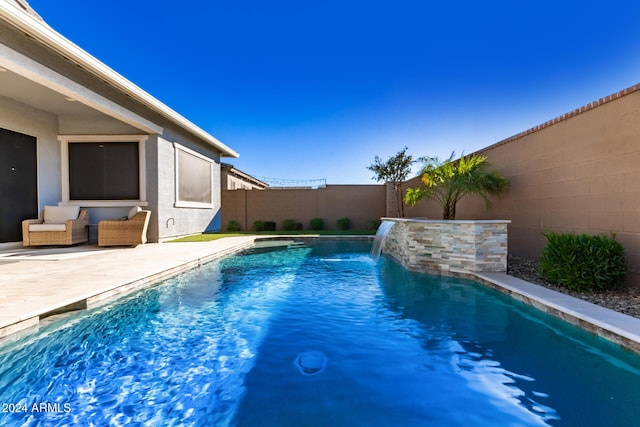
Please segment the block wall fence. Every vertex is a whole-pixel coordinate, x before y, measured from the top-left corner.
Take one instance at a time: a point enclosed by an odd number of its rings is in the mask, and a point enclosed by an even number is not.
[[[315,189],[278,189],[256,190],[222,190],[222,228],[226,229],[228,222],[234,220],[239,222],[243,230],[252,230],[253,222],[259,220],[276,222],[278,230],[282,229],[282,222],[286,219],[293,219],[303,224],[304,229],[309,229],[309,221],[314,218],[321,218],[324,222],[324,229],[335,230],[337,219],[344,217],[350,218],[350,229],[365,229],[369,220],[377,220],[386,215],[386,189],[384,185],[329,185],[323,188]]]
[[[616,233],[616,238],[626,249],[630,273],[628,279],[629,284],[640,286],[640,84],[594,102],[481,150],[476,153],[487,156],[489,162],[510,180],[510,190],[498,198],[493,198],[491,207],[487,211],[483,200],[477,197],[465,198],[457,207],[457,219],[511,219],[508,231],[509,254],[522,257],[538,258],[546,242],[542,232],[548,231],[599,234]],[[432,202],[423,201],[414,208],[405,208],[406,216],[441,218],[440,208]],[[406,183],[406,187],[417,185],[418,179]]]
[[[508,250],[511,255],[533,259],[539,257],[545,243],[544,232],[550,231],[601,234],[616,233],[616,238],[626,249],[630,272],[627,283],[640,286],[640,84],[594,102],[478,151],[510,180],[510,190],[498,198],[492,198],[492,206],[487,210],[482,199],[470,196],[458,203],[457,220],[510,220],[508,227]],[[222,191],[222,228],[232,219],[239,221],[245,229],[250,229],[254,220],[272,220],[280,224],[286,218],[298,219],[307,229],[310,218],[317,217],[325,219],[326,229],[335,228],[335,219],[350,216],[353,229],[365,228],[367,220],[397,216],[390,186],[379,185],[361,186],[328,186],[322,189]],[[405,217],[441,219],[441,208],[432,201],[422,201],[415,208],[405,207]],[[415,178],[404,183],[404,188],[418,185],[419,180]]]

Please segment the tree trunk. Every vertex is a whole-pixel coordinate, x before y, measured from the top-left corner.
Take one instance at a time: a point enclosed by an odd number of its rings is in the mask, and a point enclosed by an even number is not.
[[[443,205],[443,212],[442,219],[445,220],[454,220],[456,215],[456,204],[451,202],[448,202]]]
[[[404,218],[405,214],[404,213],[404,204],[403,200],[402,187],[401,183],[397,183],[395,187],[397,208],[399,213],[400,218]]]
[[[444,220],[448,220],[449,218],[449,205],[445,203],[443,206],[443,210],[442,219]]]

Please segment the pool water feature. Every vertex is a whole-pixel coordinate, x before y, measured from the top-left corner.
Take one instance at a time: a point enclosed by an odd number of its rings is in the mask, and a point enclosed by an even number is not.
[[[384,243],[388,234],[391,229],[396,223],[395,221],[390,221],[384,220],[380,225],[377,230],[372,243],[370,253],[371,256],[377,259],[381,255]]]
[[[58,425],[329,426],[540,426],[633,425],[640,415],[640,358],[590,334],[471,281],[408,272],[386,257],[375,260],[369,256],[370,243],[326,241],[276,250],[260,250],[218,260],[106,306],[73,315],[0,349],[0,403],[15,405],[0,414],[0,425]],[[51,411],[33,411],[33,404],[49,403]]]

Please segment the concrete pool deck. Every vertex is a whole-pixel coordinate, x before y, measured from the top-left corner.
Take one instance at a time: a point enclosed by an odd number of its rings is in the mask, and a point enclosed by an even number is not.
[[[42,248],[0,247],[0,339],[13,335],[21,331],[34,329],[47,317],[67,311],[91,308],[111,299],[157,282],[183,271],[214,259],[251,247],[257,239],[271,239],[269,236],[238,236],[206,242],[145,244],[134,248],[100,248],[94,245],[83,245],[68,247]],[[635,352],[640,353],[640,320],[502,273],[474,273],[463,275],[481,282],[543,311],[564,319]],[[283,239],[302,238],[306,236],[282,237]]]

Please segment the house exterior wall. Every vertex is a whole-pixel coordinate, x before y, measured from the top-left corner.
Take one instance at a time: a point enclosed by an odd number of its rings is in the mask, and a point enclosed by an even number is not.
[[[0,85],[0,128],[6,129],[36,137],[38,189],[38,203],[40,212],[45,205],[56,205],[63,200],[62,181],[63,177],[60,135],[77,135],[104,136],[107,141],[110,135],[137,135],[146,136],[144,156],[145,162],[144,177],[146,196],[142,201],[110,202],[92,201],[81,208],[90,210],[90,224],[97,224],[100,220],[120,218],[127,214],[131,206],[139,205],[152,212],[148,234],[149,242],[173,236],[197,233],[219,228],[220,216],[220,150],[205,137],[190,133],[177,124],[109,87],[101,80],[45,49],[0,20],[0,33],[3,37],[0,46],[0,62],[8,71],[4,76],[15,75],[16,85]],[[175,163],[172,145],[174,141],[209,158],[214,162],[212,182],[213,208],[176,208],[173,204],[175,200]],[[19,94],[25,94],[25,103],[17,101]],[[75,100],[74,104],[66,104],[69,100]],[[38,95],[28,96],[30,91]],[[75,115],[69,111],[81,111]],[[71,200],[68,204],[78,203]]]
[[[220,193],[219,154],[212,150],[205,149],[183,138],[173,137],[186,146],[207,156],[216,162],[214,166],[213,189],[214,209],[175,208],[173,204],[175,200],[175,171],[173,143],[152,134],[145,143],[147,202],[141,206],[152,211],[148,235],[149,241],[156,241],[168,237],[196,233],[219,226]],[[131,133],[131,126],[106,117],[103,121],[99,117],[79,118],[63,118],[37,109],[5,97],[0,96],[0,127],[36,137],[38,164],[38,210],[42,211],[45,205],[57,205],[61,200],[61,154],[58,134],[88,134],[102,135]],[[120,218],[128,213],[130,206],[105,207],[82,207],[89,210],[91,224],[97,224],[100,220]],[[64,132],[58,126],[64,122]],[[132,201],[131,206],[139,204]]]
[[[0,128],[6,129],[36,137],[38,190],[38,212],[42,211],[45,205],[57,205],[61,200],[61,150],[58,135],[64,133],[73,134],[82,134],[90,129],[93,135],[124,133],[131,130],[128,125],[107,119],[105,124],[98,118],[84,118],[84,123],[78,128],[70,124],[74,122],[82,124],[83,120],[67,121],[63,133],[58,125],[64,121],[58,116],[18,102],[8,98],[0,96]],[[122,217],[128,213],[129,207],[81,207],[88,210],[90,215],[90,223],[94,224],[103,219],[110,219]]]
[[[225,171],[222,171],[222,178],[221,180],[222,190],[250,189],[264,189],[248,181],[232,175]]]
[[[128,135],[141,134],[140,130],[111,118],[107,116],[94,117],[86,116],[81,117],[77,116],[59,116],[59,133],[65,135],[96,135]]]
[[[145,143],[146,187],[146,202],[142,204],[132,201],[121,206],[89,207],[91,224],[95,224],[104,219],[116,219],[126,216],[131,206],[141,205],[143,209],[152,211],[147,234],[148,241],[155,242],[173,237],[198,233],[208,230],[219,230],[220,205],[219,172],[219,155],[212,150],[208,150],[182,139],[173,137],[172,140],[179,139],[182,145],[209,157],[214,161],[213,174],[213,208],[193,208],[175,207],[175,154],[173,142],[156,135],[150,135]],[[58,166],[56,182],[60,183],[59,144],[56,140],[56,155],[58,159]],[[45,204],[57,204],[60,200],[58,194]]]
[[[151,211],[147,235],[148,241],[153,242],[157,242],[160,240],[158,215],[159,216],[160,203],[159,199],[160,193],[158,188],[160,180],[161,169],[159,166],[159,137],[156,135],[151,135],[146,142],[145,146],[146,150],[146,171],[147,175],[146,182],[147,199],[148,205],[142,208]]]
[[[510,219],[509,234],[509,252],[514,255],[530,258],[538,258],[546,242],[543,233],[549,231],[600,234],[616,233],[616,238],[626,249],[630,268],[629,283],[640,284],[640,92],[638,86],[603,99],[504,141],[479,151],[494,167],[502,172],[510,181],[510,190],[500,197],[493,199],[492,207],[487,211],[482,200],[472,196],[459,203],[456,219]],[[433,201],[423,201],[414,208],[407,208],[406,216],[441,218],[440,208]],[[417,183],[415,179],[406,186]]]
[[[309,229],[309,221],[314,218],[323,218],[325,229],[336,229],[337,218],[346,217],[350,218],[350,229],[365,229],[369,220],[376,220],[385,215],[385,185],[329,185],[325,188],[313,189],[279,189],[257,190],[226,190],[222,192],[222,229],[226,229],[228,222],[234,220],[239,222],[243,230],[251,230],[255,220],[275,221],[279,230],[282,226],[282,222],[286,219],[293,219],[303,224],[304,229]]]
[[[172,140],[177,140],[183,145],[214,160],[213,187],[213,209],[191,208],[174,208],[175,196],[175,162],[173,143],[156,135],[150,135],[145,143],[147,202],[142,204],[142,208],[152,211],[148,234],[149,241],[155,241],[174,236],[197,233],[207,230],[219,229],[220,219],[220,180],[219,153],[214,150],[204,148],[184,138],[172,136]],[[0,127],[36,137],[38,164],[38,210],[42,211],[45,205],[57,205],[61,200],[61,152],[58,134],[86,134],[103,135],[132,133],[132,127],[106,117],[102,121],[99,117],[79,118],[63,118],[4,97],[0,96]],[[129,206],[82,207],[90,211],[90,223],[97,224],[100,220],[120,218],[127,214],[131,206],[140,204],[132,201]],[[64,131],[58,126],[63,123]]]
[[[220,210],[221,202],[220,179],[220,157],[218,152],[196,144],[178,136],[157,137],[157,184],[151,184],[153,201],[150,200],[150,204],[157,207],[157,236],[160,240],[172,237],[209,231],[216,231],[220,229]],[[213,208],[200,208],[176,207],[176,175],[174,142],[213,160],[213,183],[212,190]]]

